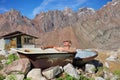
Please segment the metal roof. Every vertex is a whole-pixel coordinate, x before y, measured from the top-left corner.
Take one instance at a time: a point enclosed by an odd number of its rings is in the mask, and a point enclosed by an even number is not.
[[[30,36],[35,38],[39,38],[38,37],[25,33],[24,33],[20,31],[15,31],[10,33],[9,33],[2,36],[0,36],[0,38],[5,38],[6,39],[15,37],[21,35],[25,35]]]

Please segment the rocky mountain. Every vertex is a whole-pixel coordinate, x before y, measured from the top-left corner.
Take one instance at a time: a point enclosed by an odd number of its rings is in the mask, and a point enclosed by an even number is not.
[[[61,27],[61,28],[72,25],[74,23],[77,21],[77,17],[75,17],[74,12],[70,9],[66,8],[68,9],[63,10],[65,11],[60,11],[56,10],[54,11],[42,12],[35,17],[35,19],[33,19],[33,22],[37,24],[38,27],[36,28],[39,29],[41,25],[42,28],[39,30],[41,31],[42,30],[44,32],[48,32]]]
[[[29,18],[28,20],[28,18],[21,15],[20,12],[17,11],[13,9],[12,10],[3,14],[0,14],[0,35],[6,34],[10,32],[16,31],[20,31],[26,33],[28,33],[32,35],[35,33],[37,33],[37,31],[34,26],[34,22],[33,24]]]
[[[42,12],[36,16],[33,20],[31,20],[23,16],[18,12],[14,10],[12,10],[9,12],[0,15],[0,34],[7,33],[5,32],[16,30],[23,30],[26,32],[28,32],[39,36],[39,39],[35,42],[37,42],[38,46],[53,45],[61,45],[62,41],[64,40],[68,40],[70,39],[73,43],[73,47],[82,48],[97,48],[110,49],[114,49],[119,48],[120,44],[119,42],[120,38],[120,22],[119,24],[120,16],[120,8],[119,10],[120,5],[120,1],[118,0],[113,0],[113,1],[108,3],[100,9],[101,10],[96,11],[90,8],[81,8],[76,12],[72,11],[70,8],[66,8],[62,11],[57,10],[45,12]]]
[[[44,32],[48,32],[54,30],[58,28],[63,28],[67,26],[72,26],[70,27],[74,26],[75,23],[79,21],[78,20],[84,19],[86,16],[90,16],[91,13],[92,15],[95,11],[93,9],[87,8],[82,8],[78,10],[78,12],[71,11],[73,10],[69,8],[66,8],[62,11],[57,11],[59,10],[44,12],[39,13],[41,14],[35,15],[37,16],[33,19],[33,23],[36,23],[37,29]],[[41,30],[40,28],[41,26]]]
[[[66,9],[62,11],[57,11],[59,10],[53,11],[43,12],[39,14],[34,18],[36,19],[33,19],[33,23],[35,23],[37,30],[41,31],[40,32],[42,31],[43,33],[39,36],[42,38],[37,41],[38,42],[43,45],[61,45],[62,43],[62,41],[67,40],[72,40],[74,48],[75,47],[79,47],[81,46],[77,43],[79,43],[77,39],[78,39],[75,33],[75,29],[74,29],[76,25],[77,22],[81,20],[83,20],[88,16],[92,15],[92,14],[96,12],[92,9],[88,8],[82,8],[78,10],[80,11],[76,12],[73,12],[70,8],[66,8]]]
[[[82,44],[87,46],[85,47],[93,45],[98,48],[109,49],[111,48],[112,49],[118,48],[120,44],[119,45],[120,35],[120,22],[119,24],[120,16],[120,8],[119,10],[120,5],[120,1],[118,0],[114,0],[114,1],[109,3],[99,10],[97,11],[93,14],[90,14],[92,15],[87,17],[83,20],[81,20],[77,22],[76,27],[74,27],[76,34],[76,35],[78,38],[79,42],[84,43]],[[86,44],[87,42],[87,45]]]
[[[66,39],[68,39],[72,40],[74,45],[80,48],[97,48],[110,49],[114,49],[119,47],[120,43],[119,44],[120,36],[120,22],[119,24],[120,16],[120,8],[119,10],[120,1],[118,0],[114,0],[111,2],[107,3],[107,5],[106,5],[99,10],[97,11],[92,10],[94,9],[88,8],[82,8],[77,11],[78,12],[73,12],[71,9],[67,8],[63,11],[49,11],[45,13],[45,12],[38,15],[37,15],[33,21],[34,21],[41,24],[38,25],[42,27],[42,31],[45,32],[44,37],[41,38],[40,43],[50,45],[52,43],[57,44]],[[73,40],[73,36],[74,36],[74,40]]]

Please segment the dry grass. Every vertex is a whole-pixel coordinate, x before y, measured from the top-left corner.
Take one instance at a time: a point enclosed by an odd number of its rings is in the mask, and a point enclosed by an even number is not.
[[[102,65],[104,65],[106,61],[109,65],[109,69],[112,73],[113,72],[116,70],[120,70],[120,54],[118,54],[118,57],[119,61],[107,61],[106,58],[107,58],[111,55],[107,53],[110,53],[106,51],[103,51],[99,52],[97,57],[95,58],[104,64]]]

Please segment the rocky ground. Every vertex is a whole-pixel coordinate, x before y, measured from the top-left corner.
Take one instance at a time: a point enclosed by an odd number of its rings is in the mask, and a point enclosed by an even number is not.
[[[70,63],[62,67],[60,66],[53,66],[49,68],[43,70],[40,68],[31,68],[31,64],[29,60],[27,59],[19,59],[16,54],[2,54],[0,57],[0,80],[120,80],[120,49],[116,50],[102,50],[94,49],[98,52],[98,56],[95,58],[96,59],[87,63],[82,67],[75,67]]]
[[[96,59],[103,63],[104,66],[107,66],[106,63],[110,64],[109,65],[109,69],[112,73],[113,72],[116,70],[120,70],[120,66],[117,65],[120,65],[120,50],[110,51],[108,50],[104,51],[106,50],[97,51],[100,53],[98,53],[98,57]],[[113,56],[116,60],[114,60],[114,59],[110,61],[111,60],[105,60],[111,56],[112,54]]]

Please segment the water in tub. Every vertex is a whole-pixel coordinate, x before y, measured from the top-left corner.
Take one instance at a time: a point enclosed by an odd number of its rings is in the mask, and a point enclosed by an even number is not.
[[[90,50],[85,50],[77,49],[76,52],[77,50],[77,55],[76,53],[75,58],[79,57],[80,58],[86,58],[91,57],[95,55],[96,55],[96,53]]]
[[[20,48],[16,49],[16,50],[23,53],[63,53],[65,52],[60,52],[53,48],[44,49],[44,50],[40,48]]]

